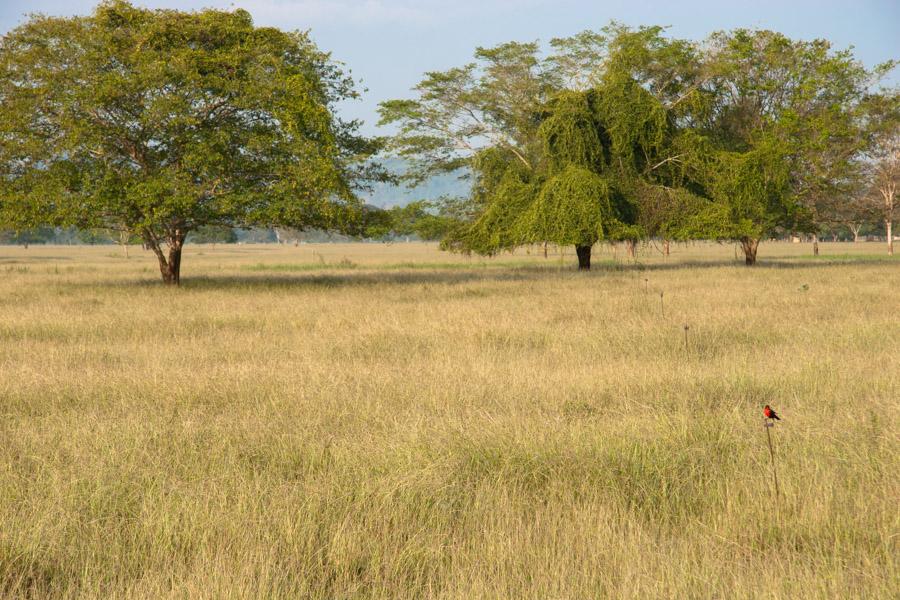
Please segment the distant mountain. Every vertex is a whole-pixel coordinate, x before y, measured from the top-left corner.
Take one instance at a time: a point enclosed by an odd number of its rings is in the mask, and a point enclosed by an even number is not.
[[[412,189],[402,185],[398,186],[387,184],[376,184],[371,192],[360,194],[361,199],[367,203],[382,208],[390,208],[396,206],[404,206],[415,200],[432,200],[444,196],[468,196],[470,189],[470,182],[461,179],[456,175],[447,175],[434,177]],[[407,165],[402,159],[392,158],[382,162],[394,174],[401,175],[406,171]]]

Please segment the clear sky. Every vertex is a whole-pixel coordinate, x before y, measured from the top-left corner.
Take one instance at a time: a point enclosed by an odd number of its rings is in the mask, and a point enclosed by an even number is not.
[[[376,106],[380,100],[404,97],[425,71],[446,69],[467,62],[476,46],[488,46],[510,40],[525,41],[570,35],[586,29],[597,29],[614,19],[630,25],[668,25],[673,36],[700,40],[712,31],[739,27],[775,29],[798,39],[827,38],[838,48],[855,47],[857,57],[869,66],[890,59],[900,59],[900,0],[749,0],[734,2],[726,0],[467,0],[444,1],[430,0],[137,0],[142,6],[187,9],[206,7],[239,7],[248,10],[259,25],[271,25],[286,29],[309,29],[319,46],[347,65],[368,90],[362,100],[341,108],[343,116],[364,118],[367,132],[375,132]],[[95,0],[0,0],[0,31],[5,32],[23,20],[25,12],[65,15],[91,12]],[[895,72],[892,82],[900,80]]]

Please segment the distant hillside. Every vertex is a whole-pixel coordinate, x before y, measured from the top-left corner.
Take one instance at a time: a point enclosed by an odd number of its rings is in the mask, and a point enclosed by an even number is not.
[[[456,175],[443,175],[434,177],[421,185],[412,189],[405,186],[397,186],[386,184],[377,184],[371,193],[363,193],[359,195],[366,203],[383,208],[388,208],[396,206],[404,206],[412,201],[426,199],[436,199],[442,196],[467,196],[471,187],[468,181],[459,179]],[[403,159],[385,159],[384,164],[392,172],[400,175],[405,172],[406,164]]]

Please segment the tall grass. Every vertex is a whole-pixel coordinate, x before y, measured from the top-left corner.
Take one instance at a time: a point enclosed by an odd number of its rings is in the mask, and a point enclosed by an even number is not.
[[[764,245],[759,268],[736,267],[730,246],[679,247],[669,259],[645,251],[636,267],[621,259],[585,274],[533,252],[484,260],[441,254],[433,246],[369,244],[288,247],[188,247],[182,290],[158,286],[152,258],[135,251],[129,261],[104,248],[0,248],[0,454],[0,596],[46,598],[398,598],[897,597],[900,482],[900,261],[797,260],[807,247]],[[768,402],[784,417],[774,429],[781,497],[775,500],[761,409]],[[863,254],[869,247],[822,244],[823,254]]]

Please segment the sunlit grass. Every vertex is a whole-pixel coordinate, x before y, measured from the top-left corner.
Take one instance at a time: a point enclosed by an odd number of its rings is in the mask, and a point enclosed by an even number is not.
[[[891,598],[898,590],[900,433],[900,273],[898,265],[875,258],[881,246],[821,243],[824,261],[808,261],[809,245],[764,244],[759,268],[743,268],[728,245],[677,246],[669,258],[645,247],[634,262],[620,249],[598,248],[594,272],[577,273],[572,250],[545,259],[539,249],[486,259],[445,254],[428,244],[188,247],[181,290],[161,287],[152,256],[132,247],[128,260],[114,248],[0,248],[0,597],[566,598],[629,597]],[[760,408],[770,402],[784,418],[774,430],[782,497],[775,502]]]

